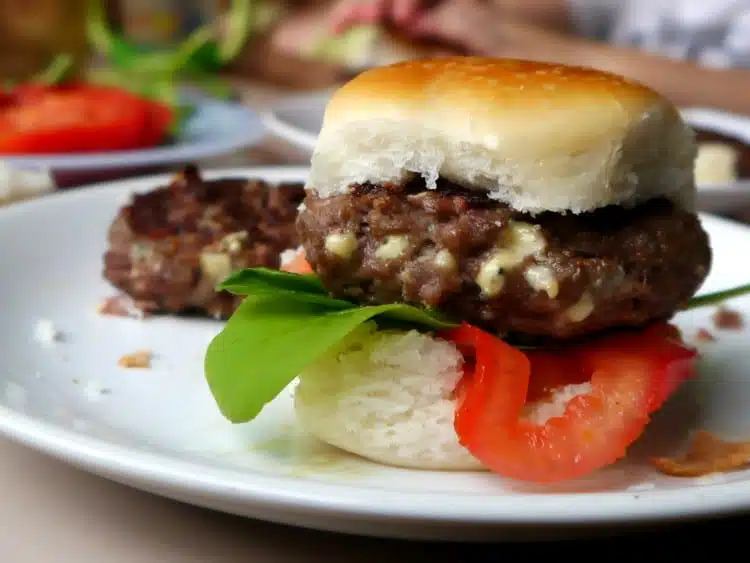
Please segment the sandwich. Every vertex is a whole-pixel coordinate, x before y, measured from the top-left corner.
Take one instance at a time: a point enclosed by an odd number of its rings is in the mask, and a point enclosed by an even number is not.
[[[580,477],[616,462],[643,433],[654,414],[696,371],[698,355],[670,321],[680,310],[711,302],[712,296],[693,298],[710,271],[712,255],[709,240],[695,211],[695,135],[670,102],[646,86],[597,70],[528,61],[459,57],[404,62],[363,72],[338,90],[328,104],[296,223],[301,249],[289,272],[247,269],[230,276],[218,287],[245,299],[208,348],[205,365],[208,384],[221,412],[233,423],[249,422],[286,388],[293,391],[297,422],[309,434],[338,448],[381,464],[425,470],[489,470],[507,478],[546,484]]]

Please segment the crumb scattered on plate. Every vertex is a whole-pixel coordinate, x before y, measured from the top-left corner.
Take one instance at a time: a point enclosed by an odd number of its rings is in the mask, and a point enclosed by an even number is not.
[[[695,339],[700,342],[712,342],[716,340],[715,336],[711,332],[703,328],[701,328],[696,332]]]
[[[100,383],[94,380],[90,380],[85,383],[84,389],[84,393],[87,399],[91,402],[98,402],[101,398],[101,396],[109,394],[110,390],[104,387],[102,387]]]
[[[725,441],[706,431],[699,431],[695,435],[693,440],[687,451],[681,457],[657,457],[650,460],[653,465],[667,475],[683,477],[694,477],[705,476],[713,473],[724,472],[742,468],[750,463],[750,442],[731,442]]]
[[[138,319],[142,319],[146,316],[143,310],[139,308],[133,299],[126,295],[120,295],[107,298],[98,306],[97,311],[100,315],[124,317]]]
[[[720,307],[713,316],[713,322],[718,329],[731,330],[741,330],[744,325],[742,314],[738,312],[725,307]]]
[[[143,350],[122,356],[118,362],[118,366],[126,368],[142,368],[147,369],[151,367],[151,362],[153,355],[150,350]]]
[[[62,336],[61,332],[56,328],[52,321],[45,319],[41,319],[36,324],[34,330],[34,339],[39,343],[46,347],[52,346],[57,342],[61,340]]]

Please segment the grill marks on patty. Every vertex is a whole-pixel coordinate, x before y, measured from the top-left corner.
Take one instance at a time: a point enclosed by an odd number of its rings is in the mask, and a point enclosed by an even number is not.
[[[350,194],[321,200],[309,194],[297,221],[298,233],[311,263],[333,295],[370,303],[401,301],[439,308],[449,314],[500,333],[565,339],[616,326],[638,326],[653,320],[667,318],[694,293],[707,274],[712,259],[707,237],[696,216],[658,198],[631,209],[615,206],[580,215],[547,213],[531,216],[442,179],[435,190],[427,190],[419,177],[403,184],[354,185]],[[330,252],[331,235],[347,242],[348,252]]]

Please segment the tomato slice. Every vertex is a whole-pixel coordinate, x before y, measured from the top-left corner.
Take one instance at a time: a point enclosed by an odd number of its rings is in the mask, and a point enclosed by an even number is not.
[[[157,146],[166,140],[175,118],[175,113],[172,108],[164,104],[155,101],[143,100],[147,105],[148,120],[145,134],[141,140],[141,147]]]
[[[652,414],[666,401],[682,382],[693,374],[697,352],[683,344],[674,328],[668,325],[658,324],[644,330],[607,335],[559,349],[524,352],[475,327],[464,324],[460,328],[441,333],[442,337],[455,343],[467,358],[466,373],[458,389],[455,428],[461,443],[490,470],[508,478],[541,483],[555,482],[583,476],[612,463],[624,456],[628,447],[642,434]],[[536,422],[526,416],[524,410],[537,401],[547,400],[557,391],[575,384],[587,385],[547,420]]]
[[[126,150],[154,146],[164,139],[171,120],[171,109],[125,91],[109,87],[84,85],[46,88],[19,88],[13,97],[13,102],[0,109],[0,154],[45,154],[121,150]]]
[[[312,267],[306,259],[306,255],[303,249],[299,249],[292,260],[280,268],[283,271],[299,274],[308,274],[313,273]]]

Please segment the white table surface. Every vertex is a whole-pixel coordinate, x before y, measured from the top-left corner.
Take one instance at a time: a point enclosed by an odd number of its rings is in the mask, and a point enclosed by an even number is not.
[[[147,562],[224,563],[321,561],[327,563],[356,561],[375,562],[404,558],[412,562],[434,560],[438,553],[458,552],[459,546],[442,546],[351,537],[291,528],[238,518],[185,505],[137,491],[86,473],[11,442],[0,439],[0,560],[4,563],[134,563]]]

